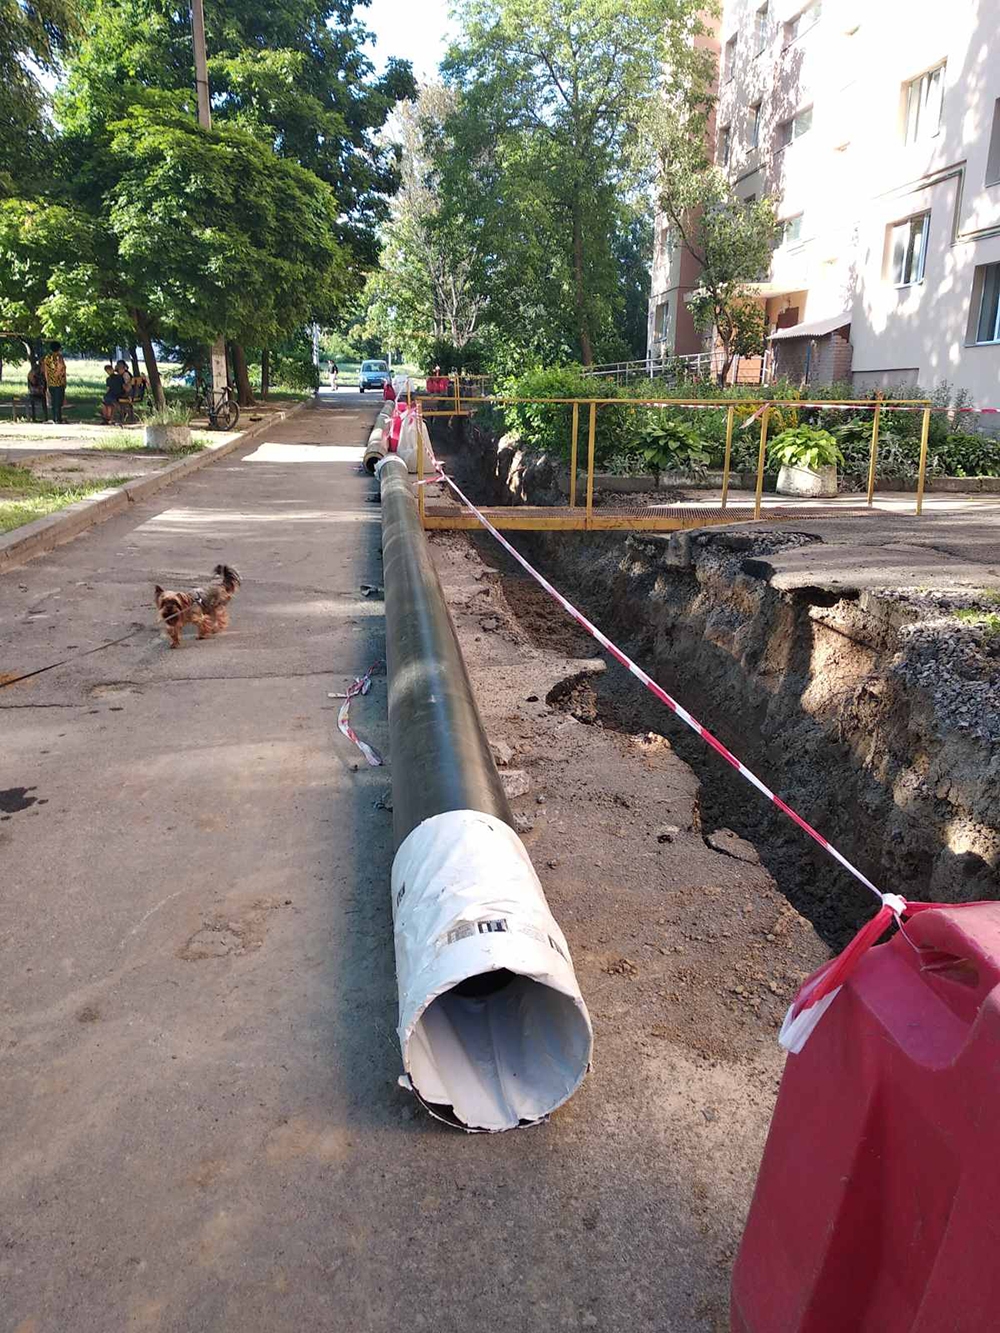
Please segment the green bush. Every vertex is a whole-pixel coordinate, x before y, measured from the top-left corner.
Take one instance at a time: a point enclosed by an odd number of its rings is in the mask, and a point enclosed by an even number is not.
[[[677,418],[667,417],[658,421],[649,419],[639,430],[645,458],[655,472],[675,470],[694,473],[703,472],[711,461],[711,455],[702,443],[694,426]]]
[[[829,431],[808,425],[800,425],[782,431],[769,442],[768,449],[771,458],[781,465],[817,470],[821,467],[843,462],[843,455],[836,439]]]
[[[516,434],[524,446],[569,460],[572,430],[572,404],[531,401],[503,405],[502,412],[505,429]],[[498,396],[533,400],[556,398],[583,399],[596,396],[618,397],[613,387],[584,374],[582,366],[572,364],[567,366],[531,369],[502,382],[497,388]],[[599,464],[615,453],[622,452],[625,443],[619,409],[606,407],[598,408],[596,419],[595,456]],[[587,407],[580,409],[578,444],[578,462],[581,467],[586,467],[589,420]]]
[[[929,452],[929,465],[932,475],[944,475],[957,477],[1000,476],[1000,440],[982,435],[954,432],[946,435],[942,443]]]
[[[318,389],[320,381],[319,369],[310,359],[280,356],[273,359],[271,371],[271,385],[297,391],[306,391]]]

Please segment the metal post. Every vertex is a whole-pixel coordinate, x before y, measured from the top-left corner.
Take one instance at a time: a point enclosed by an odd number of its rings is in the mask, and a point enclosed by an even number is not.
[[[203,0],[192,0],[192,30],[194,54],[196,89],[199,123],[203,128],[211,129],[212,123],[207,66],[207,60]]]
[[[868,507],[872,507],[875,487],[881,404],[882,396],[880,392],[876,399],[876,404],[873,414],[868,481],[867,500]]]
[[[417,492],[418,510],[421,527],[424,527],[425,509],[425,487],[422,483],[424,471],[423,421],[419,402],[417,408]]]
[[[732,440],[734,424],[735,407],[731,404],[727,411],[726,433],[721,507],[725,511],[727,504],[730,473]]]
[[[456,414],[460,414],[461,410],[461,404],[460,375],[456,374],[455,383],[456,409]]]
[[[569,491],[569,507],[573,508],[576,504],[577,465],[578,457],[579,405],[574,402],[572,408],[572,423]]]
[[[925,408],[922,415],[922,423],[918,477],[916,507],[915,512],[917,516],[921,515],[925,485],[929,432],[931,409]]]
[[[586,515],[585,526],[589,529],[592,518],[593,504],[594,469],[596,434],[596,414],[597,406],[596,401],[591,400],[589,416],[588,455],[587,488],[586,499]]]
[[[761,502],[763,489],[766,449],[770,409],[770,405],[766,405],[762,414],[755,496],[754,518],[759,520],[761,513]]]

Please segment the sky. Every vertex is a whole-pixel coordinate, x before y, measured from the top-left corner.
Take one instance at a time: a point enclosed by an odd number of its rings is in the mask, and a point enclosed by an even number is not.
[[[444,53],[447,44],[448,14],[448,0],[371,0],[371,4],[355,11],[357,16],[377,37],[371,54],[377,69],[381,71],[389,57],[395,56],[411,60],[418,79],[423,80],[434,77],[437,65]]]

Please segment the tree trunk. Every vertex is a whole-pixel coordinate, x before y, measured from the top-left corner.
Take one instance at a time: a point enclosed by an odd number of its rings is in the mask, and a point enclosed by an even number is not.
[[[148,318],[142,310],[134,309],[131,313],[139,344],[142,348],[146,371],[153,400],[158,409],[165,408],[165,397],[161,378],[151,335]]]
[[[229,344],[232,359],[235,383],[237,388],[237,399],[240,406],[245,407],[253,406],[255,402],[250,382],[245,352],[242,344],[234,341]]]
[[[593,354],[586,308],[586,295],[584,277],[584,251],[582,213],[579,200],[575,199],[573,206],[573,263],[576,313],[581,354],[584,365],[589,366],[593,364]]]
[[[264,401],[267,401],[269,392],[270,368],[270,354],[268,348],[263,348],[261,355],[261,396]]]
[[[140,373],[136,344],[131,343],[129,349],[133,376],[137,377]]]

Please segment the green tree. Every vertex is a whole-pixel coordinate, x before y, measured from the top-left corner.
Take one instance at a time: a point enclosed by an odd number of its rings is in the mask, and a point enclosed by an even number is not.
[[[335,232],[339,209],[329,187],[312,173],[273,154],[270,148],[238,128],[204,131],[182,109],[148,104],[132,106],[126,119],[107,126],[99,143],[81,141],[80,170],[66,184],[71,204],[49,204],[11,200],[0,206],[0,295],[0,321],[30,347],[44,334],[57,335],[87,347],[137,341],[142,346],[155,399],[163,402],[153,341],[209,344],[223,333],[260,347],[279,341],[307,321],[326,320],[344,303],[349,263]]]
[[[710,337],[717,337],[723,351],[718,373],[719,383],[724,385],[735,356],[762,355],[767,331],[766,312],[751,286],[765,278],[769,267],[775,232],[775,213],[772,201],[767,197],[748,203],[736,197],[723,171],[695,159],[683,148],[674,160],[665,163],[661,179],[661,205],[687,248],[701,266],[697,285],[687,298],[696,328]]]
[[[370,275],[362,300],[364,314],[360,322],[364,333],[419,356],[431,343],[446,343],[459,352],[474,338],[485,308],[483,258],[475,230],[456,209],[445,209],[438,165],[455,151],[444,126],[455,108],[456,96],[441,84],[428,84],[421,91],[418,99],[401,104],[393,120],[393,130],[399,140],[401,187],[392,204],[392,218],[384,229],[380,267]]]
[[[396,157],[380,132],[398,98],[414,95],[415,87],[408,62],[391,61],[383,76],[372,78],[373,68],[362,47],[370,34],[354,19],[355,0],[215,0],[205,8],[214,122],[240,128],[279,155],[307,169],[331,187],[340,207],[331,229],[358,283],[378,256],[377,228],[387,215],[387,200],[397,186]],[[122,118],[139,89],[175,91],[193,118],[195,111],[189,9],[166,0],[86,0],[85,32],[73,65],[62,108],[69,127],[93,141],[107,122]],[[242,338],[229,331],[241,401],[252,401]]]
[[[661,98],[704,102],[712,59],[694,40],[703,32],[696,0],[480,0],[463,0],[456,12],[462,30],[444,65],[448,81],[462,92],[460,122],[452,129],[461,154],[450,197],[459,200],[465,163],[467,205],[481,220],[485,245],[508,289],[527,291],[529,311],[540,303],[549,312],[547,338],[577,348],[585,364],[593,363],[595,345],[606,345],[620,329],[624,301],[614,243],[623,223],[651,181],[654,159],[648,127]],[[569,305],[571,323],[557,314]]]
[[[0,193],[14,194],[22,187],[36,189],[50,174],[52,128],[47,116],[47,97],[37,74],[53,74],[76,29],[75,0],[0,0],[0,127]]]

